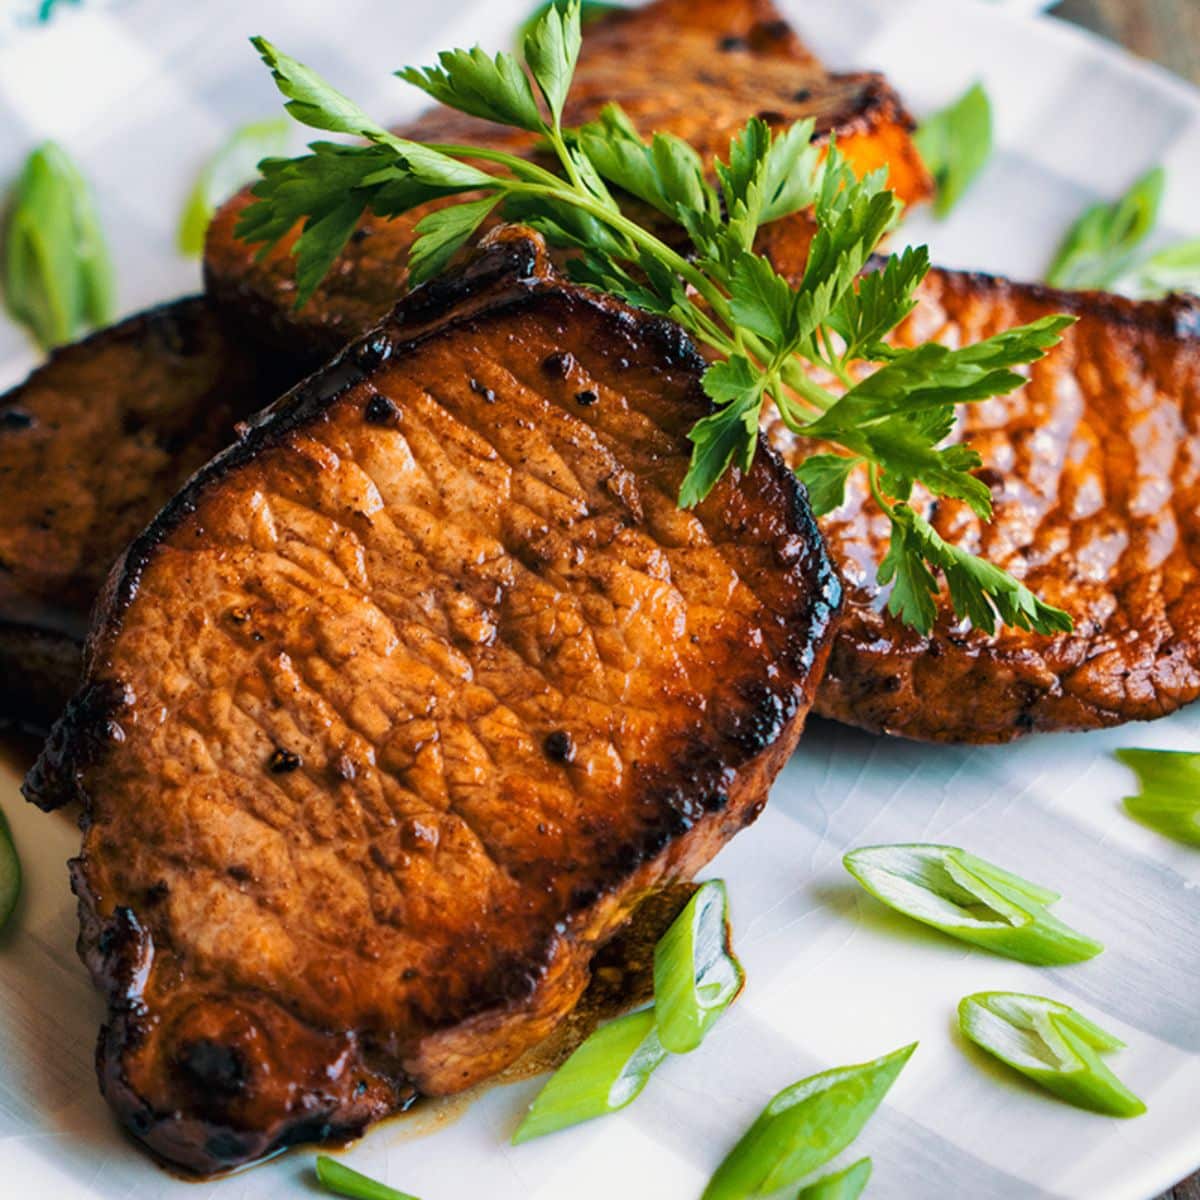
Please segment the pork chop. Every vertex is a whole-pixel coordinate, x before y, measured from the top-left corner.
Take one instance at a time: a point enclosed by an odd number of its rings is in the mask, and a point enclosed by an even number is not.
[[[234,423],[278,394],[286,368],[254,351],[244,338],[231,338],[201,296],[139,314],[76,345],[60,349],[24,383],[0,399],[0,675],[0,715],[32,722],[52,722],[78,683],[81,648],[89,610],[114,560],[194,470],[231,440]]]
[[[913,123],[891,87],[876,73],[831,74],[808,52],[769,0],[659,0],[640,9],[615,11],[586,26],[582,53],[564,120],[571,125],[591,120],[611,100],[622,105],[643,135],[670,131],[691,141],[706,159],[728,154],[730,137],[754,114],[778,129],[813,116],[820,139],[836,133],[840,148],[860,173],[887,165],[892,186],[906,203],[927,198],[931,182],[909,137]],[[298,230],[264,258],[234,236],[235,225],[251,198],[245,191],[221,208],[210,227],[205,254],[206,289],[247,327],[296,355],[326,357],[384,316],[405,288],[414,225],[430,210],[427,205],[390,221],[367,215],[307,306],[295,312],[294,262],[289,252]],[[506,129],[439,107],[398,132],[416,140],[497,147],[532,156],[537,140],[532,134]],[[765,228],[761,238],[784,270],[802,267],[811,233],[810,219],[801,214]]]
[[[465,272],[413,292],[390,319],[280,401],[188,484],[123,556],[96,611],[83,684],[27,781],[27,795],[44,808],[82,799],[85,836],[72,876],[82,915],[81,951],[109,1006],[97,1058],[102,1089],[126,1126],[159,1156],[190,1172],[218,1172],[293,1142],[345,1137],[421,1094],[454,1093],[496,1072],[549,1032],[582,992],[592,955],[650,889],[691,875],[762,809],[769,783],[795,745],[828,649],[841,591],[795,477],[764,444],[749,474],[728,476],[693,513],[676,507],[693,422],[709,408],[698,383],[704,364],[678,328],[556,279],[531,235],[503,229]]]
[[[942,536],[1002,566],[1075,619],[1073,633],[1046,636],[1005,628],[990,636],[957,623],[944,595],[933,632],[923,637],[886,613],[874,573],[886,547],[888,524],[863,489],[851,491],[846,506],[821,520],[822,531],[847,587],[847,606],[814,711],[851,725],[911,738],[949,742],[1006,742],[1030,731],[1088,729],[1162,716],[1200,696],[1200,302],[1178,298],[1143,303],[1098,293],[1063,292],[981,275],[934,270],[897,341],[910,345],[932,339],[960,345],[1057,311],[1077,315],[1061,346],[1030,368],[1030,383],[1011,395],[966,408],[961,433],[984,457],[980,475],[993,489],[994,520],[983,524],[958,501],[925,502],[924,512]]]

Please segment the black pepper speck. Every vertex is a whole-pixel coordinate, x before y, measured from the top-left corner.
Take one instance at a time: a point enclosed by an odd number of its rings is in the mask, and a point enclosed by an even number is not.
[[[283,774],[290,773],[298,769],[302,764],[302,758],[297,754],[282,748],[276,748],[268,760],[268,767],[273,774]]]

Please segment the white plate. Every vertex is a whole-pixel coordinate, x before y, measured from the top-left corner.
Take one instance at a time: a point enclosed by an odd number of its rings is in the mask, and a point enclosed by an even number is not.
[[[777,1087],[827,1065],[863,1060],[919,1037],[922,1046],[853,1151],[875,1158],[871,1197],[1142,1200],[1200,1167],[1200,857],[1126,821],[1117,805],[1129,782],[1109,751],[1127,743],[1200,749],[1200,711],[1165,721],[1104,734],[1046,737],[999,749],[929,749],[815,725],[778,782],[764,817],[720,856],[709,873],[728,878],[749,989],[699,1052],[664,1064],[638,1102],[623,1114],[516,1150],[505,1144],[535,1082],[490,1091],[456,1121],[423,1136],[421,1118],[387,1122],[346,1155],[350,1163],[428,1200],[692,1199],[739,1131]],[[502,41],[526,1],[400,5],[391,0],[212,0],[204,5],[120,4],[104,10],[68,7],[53,27],[0,45],[0,177],[8,175],[36,137],[59,136],[95,178],[121,267],[121,300],[128,310],[197,286],[196,268],[172,254],[173,223],[195,167],[232,124],[275,110],[275,96],[242,37],[262,30],[384,114],[413,102],[385,72],[448,43]],[[1163,235],[1185,234],[1200,186],[1200,102],[1189,88],[1061,24],[963,0],[794,0],[784,8],[835,67],[883,67],[919,113],[947,101],[973,78],[984,78],[997,106],[999,152],[983,178],[947,225],[914,218],[910,232],[932,242],[936,261],[1037,277],[1065,223],[1093,196],[1113,193],[1156,161],[1172,170]],[[0,943],[0,1195],[11,1196],[276,1200],[309,1194],[305,1151],[215,1184],[185,1185],[161,1173],[117,1133],[97,1092],[90,1059],[100,1010],[73,952],[76,922],[62,863],[78,844],[69,819],[39,815],[21,802],[9,771],[0,790],[25,862],[29,883],[14,928]],[[838,864],[844,849],[869,842],[923,839],[959,843],[1063,891],[1062,916],[1108,943],[1099,960],[1069,969],[1042,972],[972,952],[896,920],[857,890]],[[1079,1112],[1044,1096],[966,1051],[951,1033],[955,1003],[963,994],[988,987],[1044,992],[1076,1004],[1129,1042],[1115,1068],[1150,1105],[1146,1117],[1124,1123]],[[0,327],[0,380],[19,377],[33,356],[10,327]]]

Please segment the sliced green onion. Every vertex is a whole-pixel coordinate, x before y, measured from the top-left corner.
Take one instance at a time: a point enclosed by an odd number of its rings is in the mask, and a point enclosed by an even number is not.
[[[1137,773],[1141,791],[1139,795],[1125,798],[1124,804],[1130,815],[1164,835],[1188,844],[1200,846],[1200,753],[1178,751],[1139,749],[1123,749],[1116,752],[1116,758]]]
[[[1103,951],[1102,944],[1068,927],[1048,912],[1046,906],[1059,899],[1059,895],[955,847],[925,844],[870,846],[846,854],[843,865],[865,889],[886,905],[954,937],[1005,956],[1036,965],[1060,965],[1088,960]]]
[[[915,1043],[871,1062],[833,1069],[802,1080],[777,1094],[721,1164],[707,1186],[701,1200],[742,1200],[790,1186],[840,1153],[855,1139],[892,1085],[916,1047]]]
[[[933,210],[938,217],[947,216],[988,161],[992,151],[992,117],[990,101],[981,84],[975,83],[955,102],[924,120],[914,136],[914,142],[937,187]]]
[[[1169,245],[1136,265],[1124,274],[1112,285],[1114,290],[1142,299],[1159,298],[1171,293],[1186,293],[1200,295],[1200,238]]]
[[[4,812],[0,810],[0,930],[5,925],[15,909],[21,888],[21,866]]]
[[[654,1009],[647,1009],[625,1015],[599,1028],[582,1043],[550,1079],[535,1099],[512,1139],[514,1145],[620,1110],[632,1102],[642,1091],[652,1073],[667,1055],[658,1038]]]
[[[418,1200],[414,1196],[392,1188],[348,1167],[325,1155],[318,1155],[316,1161],[316,1173],[319,1181],[330,1192],[356,1200]]]
[[[217,207],[244,186],[256,178],[260,161],[268,157],[284,155],[288,147],[290,123],[286,116],[247,124],[239,129],[220,147],[200,173],[185,205],[178,232],[178,248],[185,256],[197,256],[202,252],[207,228]]]
[[[871,1175],[872,1163],[870,1157],[861,1159],[842,1171],[823,1177],[804,1188],[797,1194],[796,1200],[856,1200],[865,1189]]]
[[[27,326],[44,349],[71,341],[87,328],[102,325],[111,320],[114,303],[112,267],[98,221],[90,188],[67,154],[56,144],[48,141],[31,153],[12,192],[3,242],[3,289],[7,308],[15,320]]]
[[[744,971],[729,947],[727,895],[723,881],[710,881],[701,886],[659,941],[655,949],[654,986],[658,1035],[664,1048],[673,1053],[685,1053],[697,1048],[716,1019],[727,1009],[744,985]]]
[[[1077,1107],[1120,1117],[1135,1117],[1147,1111],[1144,1103],[1121,1083],[1100,1059],[1098,1054],[1122,1048],[1123,1043],[1067,1005],[1043,997],[1005,992],[982,992],[964,998],[959,1005],[959,1025],[964,1036],[1006,1064]]]
[[[1075,289],[1107,289],[1130,268],[1134,251],[1150,233],[1156,224],[1166,181],[1165,171],[1159,167],[1151,170],[1136,181],[1125,195],[1113,203],[1097,203],[1086,209],[1067,232],[1048,271],[1047,282],[1054,286]]]

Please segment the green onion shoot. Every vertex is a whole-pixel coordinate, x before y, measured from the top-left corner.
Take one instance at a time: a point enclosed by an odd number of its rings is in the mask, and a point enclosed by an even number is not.
[[[916,1047],[914,1043],[871,1062],[829,1070],[800,1081],[777,1094],[719,1166],[703,1194],[702,1200],[739,1200],[771,1193],[797,1183],[802,1177],[830,1161],[852,1143],[878,1107]]]
[[[1099,942],[1068,927],[1047,911],[1047,906],[1060,898],[1058,894],[1009,872],[956,847],[924,844],[871,846],[850,852],[842,859],[846,868],[871,895],[895,910],[958,939],[1004,956],[1035,965],[1062,965],[1091,959],[1104,949]]]
[[[940,219],[948,216],[986,164],[993,152],[992,113],[989,97],[981,84],[976,83],[952,104],[924,119],[914,136],[914,142],[936,185],[934,212]]]
[[[656,946],[654,965],[654,992],[658,1035],[663,1047],[671,1053],[686,1053],[698,1047],[711,1026],[736,998],[744,983],[744,973],[738,960],[728,950],[727,894],[723,881],[709,881],[699,888]]]
[[[110,322],[114,308],[113,272],[89,185],[63,149],[53,142],[46,142],[30,154],[11,193],[3,238],[0,277],[6,306],[13,319],[26,326],[44,350],[68,342],[87,330]]]
[[[1008,992],[984,992],[965,997],[959,1004],[959,1027],[965,1037],[1007,1065],[1074,1106],[1117,1117],[1135,1117],[1145,1112],[1147,1107],[1101,1061],[1100,1054],[1120,1049],[1125,1044],[1067,1005],[1042,997]]]
[[[1059,247],[1047,275],[1047,282],[1053,286],[1071,289],[1109,289],[1132,267],[1134,252],[1149,235],[1156,224],[1165,186],[1165,171],[1159,166],[1139,178],[1121,198],[1114,202],[1092,204],[1071,226]]]
[[[870,1180],[872,1169],[871,1158],[863,1158],[843,1170],[823,1177],[801,1189],[794,1200],[858,1200]]]
[[[326,1155],[318,1155],[315,1167],[317,1178],[325,1190],[352,1200],[418,1200],[414,1196],[390,1187],[344,1165]]]
[[[1116,758],[1136,773],[1140,787],[1139,795],[1127,797],[1124,802],[1127,812],[1138,821],[1175,840],[1194,846],[1200,846],[1200,753],[1177,751],[1141,749],[1123,749],[1116,752]]]
[[[635,1100],[666,1055],[658,1038],[654,1009],[644,1009],[623,1016],[599,1028],[583,1042],[549,1080],[535,1099],[512,1139],[514,1145],[620,1110]]]
[[[185,204],[177,236],[178,248],[183,255],[190,257],[201,255],[208,226],[217,207],[258,175],[258,162],[266,158],[281,155],[286,151],[291,124],[285,117],[279,117],[248,124],[236,131],[217,151],[200,172]]]

